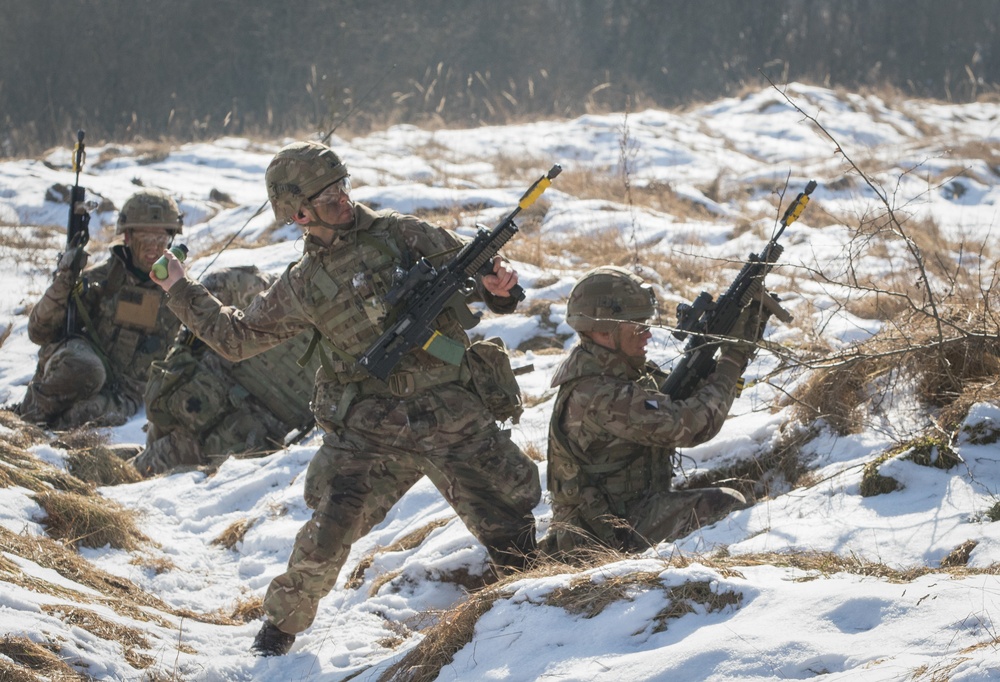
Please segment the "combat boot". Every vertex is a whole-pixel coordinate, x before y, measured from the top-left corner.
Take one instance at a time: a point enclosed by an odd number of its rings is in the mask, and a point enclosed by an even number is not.
[[[286,633],[280,630],[269,621],[266,621],[260,630],[257,634],[251,647],[251,651],[259,656],[277,656],[286,654],[289,650],[296,639],[296,635]]]

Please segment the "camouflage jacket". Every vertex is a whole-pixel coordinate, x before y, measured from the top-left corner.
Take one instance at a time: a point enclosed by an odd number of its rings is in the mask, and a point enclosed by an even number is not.
[[[573,526],[614,547],[622,529],[616,529],[614,518],[630,520],[630,511],[648,494],[670,490],[672,475],[671,458],[675,448],[695,446],[718,434],[735,397],[735,385],[742,367],[722,359],[718,370],[704,381],[689,399],[676,402],[658,390],[667,376],[650,362],[640,371],[618,354],[583,337],[557,371],[551,384],[559,389],[551,418],[548,442],[548,485],[552,498],[554,528]]]
[[[333,358],[327,365],[328,372],[319,372],[312,408],[320,424],[330,429],[331,415],[344,398],[340,386],[364,382],[368,390],[378,390],[364,371],[355,367],[355,360],[383,332],[387,311],[383,298],[393,284],[393,275],[399,267],[405,270],[421,256],[438,265],[459,250],[463,242],[454,233],[425,223],[416,218],[387,210],[377,212],[355,203],[355,226],[343,232],[329,248],[307,235],[304,257],[292,264],[269,289],[256,297],[243,312],[223,305],[202,286],[186,278],[171,287],[169,306],[195,333],[225,358],[235,361],[255,355],[309,329],[315,329],[322,340],[321,351]],[[445,363],[417,348],[404,356],[389,378],[449,375]],[[439,332],[468,346],[468,337],[454,312],[446,309],[436,320]],[[511,312],[517,302],[509,299],[496,299],[480,287],[480,296],[494,312]]]
[[[166,296],[147,274],[132,268],[124,246],[118,245],[111,249],[110,258],[105,262],[87,269],[82,273],[83,289],[80,295],[81,309],[77,316],[78,334],[96,347],[109,369],[109,374],[132,398],[141,399],[151,362],[164,357],[181,324],[166,306]],[[28,324],[29,339],[42,346],[63,341],[66,337],[65,320],[73,283],[67,271],[59,271],[42,299],[31,311]]]

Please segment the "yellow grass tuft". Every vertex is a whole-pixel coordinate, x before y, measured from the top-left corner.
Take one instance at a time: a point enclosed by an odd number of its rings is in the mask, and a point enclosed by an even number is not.
[[[113,501],[99,496],[56,491],[36,493],[34,498],[47,514],[43,522],[50,537],[68,542],[72,545],[99,548],[109,545],[115,548],[130,551],[136,550],[151,540],[140,532],[135,521],[135,512],[123,508]]]
[[[75,680],[83,682],[90,678],[67,665],[53,648],[41,645],[23,636],[6,635],[0,641],[0,654],[7,657],[12,663],[0,659],[0,672],[5,680],[29,680],[33,682],[40,680],[58,680],[67,682]]]
[[[245,518],[233,522],[217,537],[211,541],[211,544],[220,546],[230,550],[243,541],[247,532],[255,524],[257,519],[251,518]]]

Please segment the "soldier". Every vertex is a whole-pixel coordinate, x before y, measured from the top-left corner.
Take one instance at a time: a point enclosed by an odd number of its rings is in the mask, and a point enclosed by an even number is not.
[[[125,243],[113,246],[108,261],[83,272],[80,280],[73,280],[73,261],[86,263],[87,254],[79,248],[69,250],[61,256],[54,280],[39,303],[31,310],[28,326],[29,338],[41,347],[37,369],[17,410],[24,420],[60,429],[74,428],[85,424],[112,426],[121,425],[139,410],[151,362],[164,356],[181,323],[165,306],[165,295],[148,277],[152,265],[182,229],[182,217],[174,200],[162,190],[145,189],[128,198],[118,215],[116,235],[122,235]],[[77,325],[67,330],[67,308],[75,305]]]
[[[168,278],[160,284],[169,292],[170,306],[196,334],[232,361],[251,356],[311,328],[323,367],[316,377],[312,407],[317,421],[326,431],[322,445],[310,464],[305,483],[305,500],[315,513],[297,535],[286,572],[272,580],[262,603],[267,619],[251,647],[259,655],[282,655],[313,621],[320,599],[333,588],[353,542],[367,533],[416,481],[426,474],[488,552],[498,571],[521,569],[536,549],[533,509],[541,497],[537,468],[495,423],[502,413],[485,407],[481,385],[483,368],[507,377],[498,384],[516,387],[507,357],[502,353],[489,362],[469,362],[474,350],[457,316],[468,309],[446,309],[436,320],[438,332],[467,348],[460,365],[449,364],[418,348],[406,354],[386,382],[370,377],[354,360],[383,332],[389,312],[382,298],[393,285],[393,272],[407,269],[422,256],[439,265],[463,244],[453,233],[391,210],[375,211],[350,199],[350,176],[338,156],[323,144],[293,143],[279,151],[265,172],[268,195],[277,220],[301,225],[305,233],[305,255],[242,312],[221,306],[205,289],[184,276],[183,265],[170,257]],[[507,294],[517,281],[517,273],[498,256],[493,273],[479,278],[476,289],[491,311],[511,313],[518,302]]]
[[[717,368],[688,400],[675,402],[658,390],[667,376],[652,362],[646,362],[646,345],[651,336],[647,323],[656,310],[653,289],[636,275],[620,268],[608,266],[592,270],[580,279],[569,294],[566,322],[579,333],[579,342],[556,371],[551,384],[559,389],[551,417],[548,444],[548,487],[552,495],[553,525],[541,543],[544,551],[572,558],[574,550],[603,546],[622,551],[639,551],[659,542],[673,540],[746,504],[740,492],[725,488],[671,490],[673,449],[694,446],[717,435],[735,398],[736,384],[753,350],[753,344],[729,344],[722,352]],[[737,327],[752,329],[753,341],[757,341],[755,320],[742,320]]]
[[[243,362],[232,363],[218,355],[186,328],[182,327],[164,361],[153,362],[145,394],[145,404],[148,423],[146,448],[130,462],[145,476],[160,474],[179,466],[196,466],[217,463],[236,453],[267,453],[283,447],[285,437],[294,430],[301,437],[314,423],[309,408],[309,397],[317,362],[300,367],[297,361],[307,350],[311,335],[305,334]],[[239,266],[216,271],[203,278],[202,284],[226,305],[244,308],[253,297],[277,280],[277,276],[261,272],[254,266]]]

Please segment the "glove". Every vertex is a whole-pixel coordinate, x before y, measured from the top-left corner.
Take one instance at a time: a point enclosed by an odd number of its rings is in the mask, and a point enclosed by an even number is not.
[[[759,301],[753,301],[741,311],[741,313],[729,335],[735,340],[727,342],[723,352],[729,354],[734,359],[745,365],[755,354],[757,350],[757,344],[763,336],[768,316],[762,307]]]
[[[80,271],[85,267],[89,257],[88,253],[81,247],[73,247],[66,250],[60,257],[58,262],[57,269],[60,272]]]

